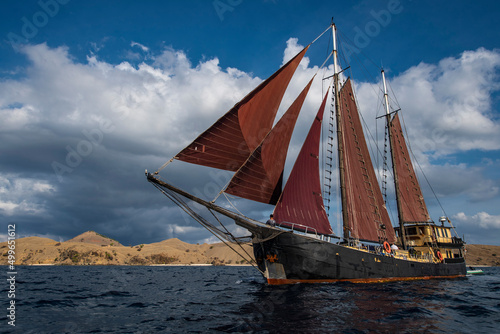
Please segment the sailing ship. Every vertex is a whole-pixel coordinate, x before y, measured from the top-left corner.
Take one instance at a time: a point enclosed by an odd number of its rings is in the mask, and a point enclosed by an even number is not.
[[[393,228],[366,142],[351,79],[345,78],[338,60],[336,27],[333,23],[323,32],[332,31],[333,83],[324,96],[293,167],[283,187],[284,169],[288,147],[297,118],[313,81],[313,77],[275,125],[275,117],[291,78],[312,42],[246,96],[190,144],[154,173],[146,172],[147,180],[221,240],[230,240],[233,250],[243,252],[238,247],[240,239],[232,235],[216,216],[223,215],[250,232],[256,268],[260,271],[269,284],[285,284],[303,282],[332,282],[339,281],[366,282],[461,277],[466,275],[464,242],[456,233],[451,221],[446,217],[440,217],[437,224],[430,218],[403,133],[399,112],[390,109],[385,76],[382,69],[383,94],[387,129],[398,214],[398,224]],[[267,224],[246,216],[224,205],[198,197],[175,186],[161,178],[159,172],[174,160],[235,172],[230,181],[221,192],[249,200],[273,205],[274,224]],[[320,175],[320,151],[322,124],[330,90],[332,97],[331,121],[326,151],[331,153],[325,160],[330,169],[323,176],[330,180],[335,174],[332,168],[336,142],[338,157],[339,192],[341,201],[342,236],[334,234],[326,208],[329,201],[330,187],[322,187]],[[216,225],[193,209],[193,204],[204,206],[223,227]]]

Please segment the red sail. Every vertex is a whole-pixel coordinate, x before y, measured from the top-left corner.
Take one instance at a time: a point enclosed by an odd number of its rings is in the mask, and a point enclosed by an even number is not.
[[[397,113],[391,122],[392,141],[393,139],[392,151],[394,156],[396,171],[398,182],[398,192],[401,202],[401,217],[404,222],[427,222],[431,220],[415,173],[412,164],[408,149],[405,142],[398,114]]]
[[[271,129],[280,103],[290,80],[308,48],[308,46],[270,77],[251,92],[208,129],[178,154],[174,158],[187,162],[227,170],[236,171],[247,159]]]
[[[340,91],[339,103],[340,107],[343,144],[344,170],[346,197],[344,207],[347,211],[348,225],[351,237],[377,242],[384,241],[395,242],[394,230],[390,221],[383,199],[375,174],[365,139],[353,93],[350,79],[349,78]]]
[[[225,191],[227,193],[252,200],[270,204],[276,204],[281,193],[283,173],[288,147],[298,115],[314,78],[314,76],[279,121],[258,147],[254,150],[252,154],[233,177]]]
[[[294,229],[305,230],[307,226],[309,231],[315,231],[321,234],[329,234],[333,233],[325,210],[321,193],[320,177],[319,172],[319,147],[323,114],[328,94],[328,92],[324,98],[296,161],[277,205],[274,211],[274,217],[277,223],[283,226],[293,227]]]

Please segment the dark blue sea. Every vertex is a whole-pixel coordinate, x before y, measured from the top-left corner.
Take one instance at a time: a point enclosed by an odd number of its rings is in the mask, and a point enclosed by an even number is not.
[[[17,266],[15,302],[15,327],[8,325],[7,313],[9,284],[4,280],[0,329],[4,333],[252,333],[500,333],[500,268],[483,268],[485,275],[449,280],[436,280],[367,284],[340,283],[326,284],[301,284],[285,286],[268,286],[257,271],[251,267],[139,266]],[[8,268],[2,267],[6,276]]]

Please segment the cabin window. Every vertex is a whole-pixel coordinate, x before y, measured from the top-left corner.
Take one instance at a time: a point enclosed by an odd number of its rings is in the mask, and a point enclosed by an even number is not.
[[[445,231],[446,233],[446,237],[450,238],[450,232],[447,228]]]
[[[407,229],[407,234],[410,235],[415,235],[417,234],[416,229],[415,227],[412,227]]]

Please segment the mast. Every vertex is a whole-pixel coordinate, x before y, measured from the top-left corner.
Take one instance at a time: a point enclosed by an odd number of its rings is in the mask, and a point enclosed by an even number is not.
[[[398,213],[398,217],[400,229],[400,237],[402,248],[406,250],[406,234],[404,226],[404,222],[402,214],[402,206],[398,175],[396,168],[396,161],[393,149],[394,145],[391,127],[391,121],[388,96],[386,83],[384,69],[381,70],[384,91],[384,95],[386,114],[386,119],[387,123],[390,146],[391,157],[394,179],[396,194],[396,200]]]
[[[341,197],[343,228],[343,236],[347,241],[349,238],[348,211],[346,205],[346,191],[345,186],[344,155],[343,142],[342,123],[340,111],[339,98],[339,77],[340,71],[338,70],[337,55],[336,30],[336,25],[332,21],[333,50],[334,70],[334,84],[335,108],[337,132],[339,173]]]

